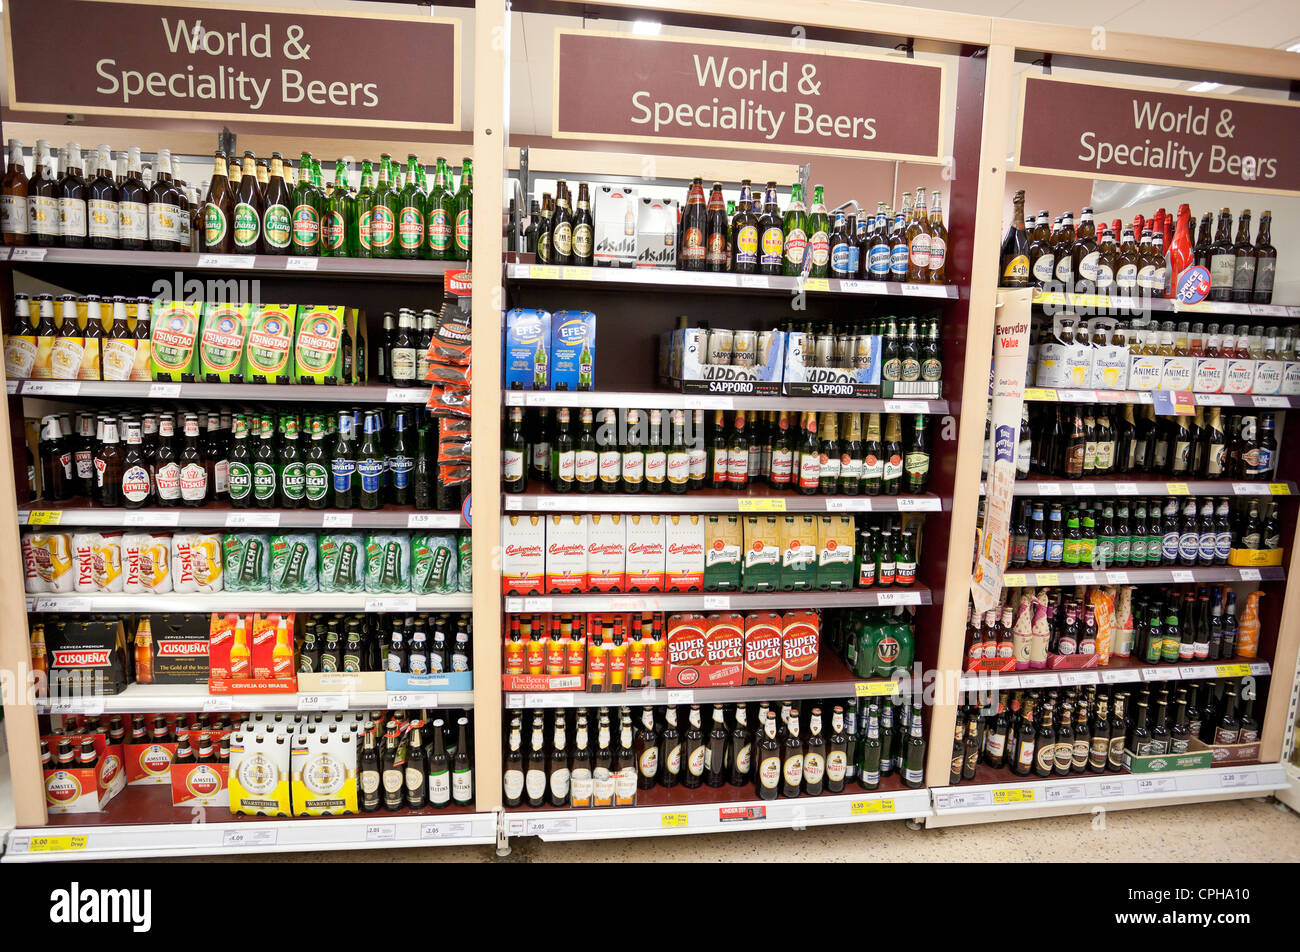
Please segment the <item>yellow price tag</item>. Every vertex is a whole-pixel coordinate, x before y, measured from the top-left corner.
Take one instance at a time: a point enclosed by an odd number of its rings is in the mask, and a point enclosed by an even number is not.
[[[1003,584],[1007,587],[1023,587],[1026,583],[1026,575],[1017,573],[1010,573],[1003,576]]]
[[[532,265],[529,270],[529,277],[537,279],[557,279],[559,276],[559,268],[556,266],[550,266]]]
[[[1036,577],[1036,584],[1040,586],[1055,586],[1059,584],[1059,577],[1057,573],[1039,573]]]
[[[61,521],[62,511],[58,510],[30,510],[27,525],[58,525]]]
[[[747,499],[743,498],[738,500],[738,512],[786,512],[786,500],[782,498],[769,498]]]
[[[562,277],[567,280],[589,280],[592,276],[592,269],[585,267],[564,267],[562,270]]]
[[[829,291],[829,283],[827,278],[809,278],[804,280],[803,286],[804,290]]]
[[[886,681],[861,681],[855,682],[855,697],[861,697],[889,696],[897,693],[899,683],[891,679]]]
[[[1187,495],[1189,491],[1187,484],[1182,482],[1176,483],[1166,483],[1166,490],[1168,495]]]
[[[1035,791],[1031,788],[1017,788],[1015,789],[1003,789],[995,790],[993,794],[994,803],[1031,802],[1035,800]]]
[[[1050,292],[1034,291],[1032,298],[1032,302],[1038,304],[1065,304],[1065,299],[1064,295],[1058,292]]]
[[[1250,668],[1248,664],[1222,664],[1216,666],[1216,674],[1220,677],[1243,677],[1250,675]]]
[[[1274,495],[1289,495],[1289,485],[1285,483],[1269,483],[1269,492]]]
[[[55,852],[77,850],[82,850],[86,848],[89,836],[81,835],[79,836],[35,836],[30,839],[29,852]]]
[[[1024,399],[1031,401],[1041,401],[1056,402],[1058,398],[1056,389],[1032,388],[1027,388],[1024,392]]]
[[[891,799],[882,799],[880,800],[860,800],[851,802],[851,815],[856,816],[891,813],[895,812],[895,801]]]
[[[661,815],[661,828],[678,828],[688,826],[688,814],[684,813],[666,813]]]

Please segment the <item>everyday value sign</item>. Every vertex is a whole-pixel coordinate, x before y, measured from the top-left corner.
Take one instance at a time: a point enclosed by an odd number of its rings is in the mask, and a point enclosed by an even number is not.
[[[1300,194],[1300,103],[1226,96],[1195,95],[1176,90],[1121,86],[1026,75],[1022,91],[1017,156],[1019,170],[1085,177]]]
[[[459,129],[459,21],[406,15],[280,10],[249,6],[120,2],[116,0],[7,0],[3,10],[12,108],[111,114],[204,117],[433,129]]]
[[[722,44],[667,37],[644,37],[592,31],[559,30],[556,39],[554,136],[562,138],[662,141],[755,147],[773,150],[940,161],[945,79],[944,64],[894,57],[810,51],[796,48]]]

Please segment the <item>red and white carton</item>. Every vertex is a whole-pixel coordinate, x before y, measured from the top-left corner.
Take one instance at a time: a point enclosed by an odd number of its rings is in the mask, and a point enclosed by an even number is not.
[[[781,683],[783,676],[783,637],[784,621],[782,615],[772,612],[750,613],[745,620],[744,661],[744,685],[764,685]]]
[[[663,592],[665,584],[665,517],[660,514],[641,514],[627,515],[626,537],[627,545],[626,559],[627,587],[628,592]]]
[[[698,592],[703,590],[705,544],[705,524],[703,516],[696,514],[672,514],[665,517],[665,589],[669,592]]]
[[[228,765],[223,763],[193,763],[189,764],[173,764],[170,768],[170,780],[173,807],[197,806],[210,807],[229,807]]]
[[[126,787],[122,745],[108,744],[103,732],[71,735],[47,735],[42,738],[51,752],[57,751],[61,740],[67,740],[74,751],[79,754],[83,740],[92,739],[96,753],[96,765],[92,767],[50,767],[43,770],[46,804],[48,813],[77,813],[100,812],[110,800]]]
[[[783,615],[782,649],[783,654],[782,663],[783,680],[787,682],[808,681],[814,679],[817,672],[820,647],[820,615],[813,611],[788,611]]]
[[[693,687],[700,681],[701,667],[706,657],[705,646],[706,636],[705,617],[698,614],[685,613],[668,616],[666,623],[666,638],[667,664],[665,683],[667,687]]]
[[[1257,361],[1247,358],[1232,357],[1227,359],[1222,392],[1230,394],[1248,394],[1253,392]]]
[[[700,669],[700,684],[707,687],[739,686],[742,682],[746,623],[743,615],[737,612],[724,612],[708,615],[705,633],[705,657]]]
[[[1224,357],[1198,357],[1196,361],[1196,367],[1193,379],[1193,391],[1199,393],[1217,393],[1222,392],[1227,361]]]
[[[624,515],[601,513],[588,516],[587,553],[587,591],[617,594],[626,591],[626,520]]]
[[[544,586],[546,525],[544,515],[506,515],[502,524],[502,557],[501,566],[503,595],[540,595]]]
[[[587,583],[587,562],[588,520],[585,515],[567,514],[552,514],[547,518],[546,533],[545,579],[547,594],[562,594],[579,593],[585,590]]]

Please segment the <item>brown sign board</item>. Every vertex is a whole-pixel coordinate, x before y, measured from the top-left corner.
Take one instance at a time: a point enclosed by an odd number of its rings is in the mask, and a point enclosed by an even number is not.
[[[439,130],[460,128],[460,22],[421,16],[242,6],[110,0],[6,0],[3,8],[10,108],[131,116],[143,115]]]
[[[1179,90],[1115,85],[1025,74],[1023,81],[1016,153],[1018,170],[1079,177],[1300,195],[1300,103],[1233,96],[1194,94]]]
[[[941,162],[946,80],[944,64],[897,57],[806,50],[801,48],[705,42],[673,37],[647,37],[595,31],[557,30],[553,133],[556,138],[679,143]]]

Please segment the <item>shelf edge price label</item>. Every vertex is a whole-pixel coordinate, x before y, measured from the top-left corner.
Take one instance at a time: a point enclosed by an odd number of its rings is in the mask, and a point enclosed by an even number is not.
[[[172,399],[180,398],[181,390],[181,383],[151,383],[149,387],[148,394],[149,398]]]
[[[379,612],[415,612],[417,604],[416,596],[388,596],[386,597],[367,597],[365,601],[365,609],[366,613]]]
[[[347,699],[345,695],[306,694],[297,696],[297,711],[343,711],[347,709]]]
[[[210,696],[203,699],[201,707],[203,712],[227,712],[233,710],[233,699],[228,696]]]
[[[1100,795],[1104,797],[1109,797],[1122,796],[1124,792],[1124,784],[1118,781],[1102,782],[1100,788]]]
[[[1290,488],[1288,483],[1270,483],[1268,486],[1268,491],[1273,495],[1290,495]]]
[[[47,249],[43,247],[17,247],[12,250],[10,260],[15,261],[44,261],[46,255]]]
[[[559,275],[559,268],[556,266],[538,265],[533,265],[528,268],[527,277],[534,279],[558,279]]]
[[[688,705],[694,703],[694,694],[693,690],[671,690],[667,692],[667,705]]]
[[[551,598],[523,598],[523,611],[528,612],[545,612],[551,610],[552,602]],[[509,610],[518,611],[518,607],[507,609]]]
[[[1241,787],[1254,786],[1258,784],[1258,775],[1254,772],[1232,772],[1220,774],[1220,787]]]
[[[1176,583],[1191,583],[1194,579],[1194,573],[1189,570],[1172,570],[1171,575],[1172,581]]]
[[[750,499],[741,498],[737,502],[739,512],[786,512],[786,500],[782,498]]]
[[[1077,572],[1074,578],[1075,585],[1097,585],[1097,577],[1096,573],[1090,572]]]
[[[853,801],[850,806],[850,816],[858,816],[894,813],[896,808],[895,800],[891,798],[886,799]]]
[[[365,831],[365,841],[391,841],[396,839],[396,824],[367,824]]]
[[[1115,487],[1117,495],[1134,495],[1138,492],[1136,483],[1116,483]]]
[[[1040,586],[1059,586],[1058,573],[1038,573],[1036,577],[1036,583]],[[1008,580],[1007,584],[1011,584]]]
[[[1104,572],[1108,584],[1127,584],[1129,579],[1127,572]]]
[[[993,790],[993,804],[1001,804],[1031,802],[1035,801],[1035,790],[1031,788],[1005,788]]]
[[[76,380],[39,380],[39,381],[26,381],[23,388],[24,395],[35,396],[78,396],[80,389],[80,382]]]
[[[1215,667],[1216,677],[1242,677],[1252,674],[1250,665],[1246,664],[1220,664]]]
[[[222,847],[274,846],[277,841],[278,831],[274,829],[252,830],[237,829],[235,830],[223,830]]]
[[[466,837],[472,833],[472,825],[470,821],[462,820],[460,821],[444,821],[429,823],[422,823],[420,827],[420,839],[450,839]]]
[[[69,836],[32,836],[29,841],[27,851],[32,853],[45,852],[60,852],[87,849],[89,835]]]
[[[729,610],[731,605],[730,596],[722,595],[705,595],[702,600],[704,610],[708,611]]]
[[[57,525],[61,523],[62,510],[31,510],[28,515],[27,525]]]
[[[1243,581],[1259,581],[1261,578],[1261,574],[1258,569],[1250,569],[1244,568],[1239,570],[1240,579]]]
[[[345,513],[324,513],[322,519],[322,528],[351,528],[353,524],[353,514],[349,512]]]
[[[809,291],[829,291],[830,289],[828,278],[814,278],[810,277],[803,279],[802,284],[803,289]]]
[[[689,814],[682,812],[666,813],[661,815],[661,828],[683,828],[688,826],[689,822]]]
[[[291,256],[286,259],[286,270],[293,271],[317,271],[319,258],[313,257]]]
[[[385,402],[399,404],[423,402],[428,398],[430,391],[418,388],[388,388],[386,391]]]
[[[1247,483],[1235,482],[1232,484],[1234,495],[1242,496],[1255,495],[1268,495],[1270,490],[1268,485],[1257,483]]]
[[[899,683],[891,679],[884,681],[861,681],[855,682],[855,697],[863,697],[890,696],[898,692]]]
[[[198,256],[197,267],[240,269],[252,269],[255,265],[255,255],[234,255],[212,254],[202,254]]]
[[[1174,777],[1144,777],[1137,780],[1137,793],[1142,794],[1147,794],[1172,792],[1177,790],[1177,783]]]
[[[279,527],[280,513],[265,513],[249,512],[235,513],[231,512],[226,516],[225,525],[229,528],[243,528],[248,527],[275,528]]]
[[[1043,482],[1038,485],[1037,490],[1040,495],[1049,496],[1061,496],[1061,487],[1054,482]]]
[[[561,275],[566,280],[590,280],[593,276],[593,269],[588,267],[580,267],[569,266],[561,268]]]
[[[1082,799],[1085,795],[1085,787],[1075,784],[1062,786],[1049,786],[1045,788],[1045,801],[1064,801]]]
[[[1166,492],[1170,495],[1189,495],[1189,488],[1186,482],[1170,482],[1166,484]]]
[[[1165,680],[1169,669],[1157,667],[1145,667],[1141,669],[1142,681],[1156,681]]]

